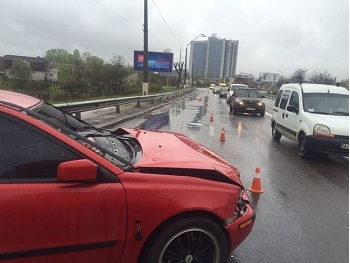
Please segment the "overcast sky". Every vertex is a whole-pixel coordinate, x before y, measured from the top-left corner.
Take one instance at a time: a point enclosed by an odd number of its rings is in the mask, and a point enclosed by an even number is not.
[[[237,74],[243,72],[258,76],[260,72],[278,73],[288,77],[297,69],[307,69],[308,74],[327,71],[339,81],[349,78],[349,0],[167,0],[148,0],[148,9],[149,51],[162,51],[168,48],[174,53],[174,62],[184,61],[186,46],[200,33],[210,36],[215,33],[219,39],[239,40]],[[76,48],[81,52],[88,51],[108,62],[116,55],[122,57],[132,65],[134,50],[143,50],[144,1],[138,0],[0,0],[0,56],[8,55],[43,56],[47,50],[54,48],[64,49],[72,53]]]

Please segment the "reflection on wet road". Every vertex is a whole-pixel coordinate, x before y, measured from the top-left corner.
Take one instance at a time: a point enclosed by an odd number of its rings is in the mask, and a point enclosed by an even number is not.
[[[231,115],[225,99],[220,99],[206,89],[197,92],[190,97],[175,103],[160,112],[154,112],[141,127],[145,129],[156,129],[183,133],[191,138],[196,140],[219,154],[240,170],[242,180],[245,186],[249,188],[255,175],[255,168],[259,167],[261,171],[260,175],[264,193],[259,195],[248,192],[257,215],[255,226],[250,236],[237,248],[229,262],[265,262],[269,263],[292,262],[341,262],[349,262],[349,235],[348,230],[349,190],[349,180],[348,159],[331,156],[316,157],[309,160],[303,160],[298,155],[297,145],[283,138],[278,142],[272,140],[271,135],[270,118],[267,113],[264,117],[246,114]],[[225,132],[226,141],[219,140],[223,128]]]

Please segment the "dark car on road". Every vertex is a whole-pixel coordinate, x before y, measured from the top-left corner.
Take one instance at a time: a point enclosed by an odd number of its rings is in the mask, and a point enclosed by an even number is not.
[[[239,170],[211,150],[180,133],[124,128],[109,130],[95,127],[40,99],[14,92],[0,90],[0,210],[2,215],[0,219],[0,259],[6,262],[45,263],[49,262],[120,263],[189,262],[224,263],[229,256],[250,233],[254,225],[255,215],[241,180]]]
[[[229,103],[231,112],[236,115],[238,113],[258,113],[262,118],[265,114],[265,104],[263,101],[264,96],[261,96],[258,90],[253,88],[237,88],[230,98]]]
[[[219,98],[226,98],[227,96],[228,88],[226,87],[221,87],[220,91],[219,92]]]

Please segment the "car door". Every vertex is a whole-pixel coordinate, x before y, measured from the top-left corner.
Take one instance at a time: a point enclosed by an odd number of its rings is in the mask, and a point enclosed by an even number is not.
[[[119,262],[124,245],[126,214],[126,203],[123,189],[115,176],[98,165],[97,174],[97,179],[93,181],[61,182],[57,181],[57,167],[60,163],[84,158],[79,152],[46,133],[26,123],[8,115],[0,114],[0,212],[0,259],[6,262],[85,262]]]
[[[293,105],[297,107],[299,110],[299,95],[297,91],[291,88],[284,90],[284,91],[282,95],[278,109],[277,116],[277,126],[280,132],[286,137],[292,140],[296,140],[298,127],[298,114],[297,112],[289,111],[288,108],[289,105]]]

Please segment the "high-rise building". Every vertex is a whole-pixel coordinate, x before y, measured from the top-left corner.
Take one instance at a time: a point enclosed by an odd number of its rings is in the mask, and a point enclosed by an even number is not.
[[[191,42],[190,57],[189,65],[188,70],[190,73],[189,75],[195,78],[204,79],[212,79],[224,81],[229,78],[234,78],[236,73],[237,60],[239,40],[229,40],[217,38],[215,33],[214,34],[205,41],[195,41]]]

